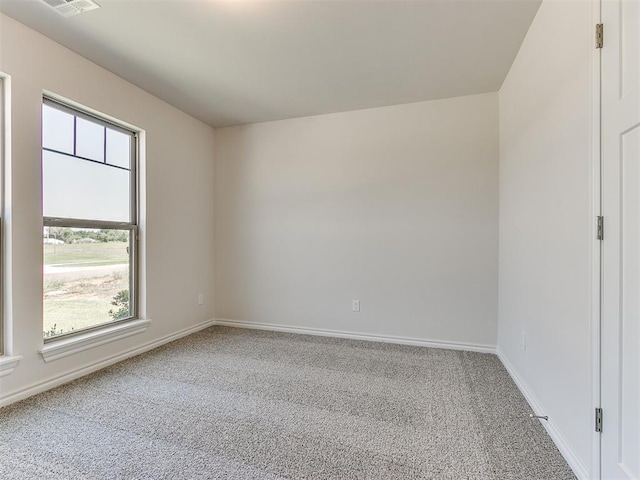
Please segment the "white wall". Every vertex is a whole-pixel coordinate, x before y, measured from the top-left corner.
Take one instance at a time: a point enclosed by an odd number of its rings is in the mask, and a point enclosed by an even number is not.
[[[500,277],[499,352],[515,374],[532,393],[543,414],[551,416],[549,423],[557,440],[566,444],[565,454],[579,471],[588,472],[590,461],[590,441],[593,424],[591,405],[589,341],[591,288],[590,269],[590,241],[595,213],[591,212],[593,167],[591,123],[593,39],[595,22],[590,1],[545,0],[499,93],[500,113]],[[526,352],[522,348],[522,331],[526,331]]]
[[[498,143],[497,94],[487,94],[227,128],[216,130],[215,214],[216,218],[216,317],[239,321],[494,346],[497,332],[497,291]],[[351,313],[351,299],[360,299],[362,312]]]
[[[11,274],[7,288],[8,321],[14,326],[7,339],[10,354],[24,356],[16,371],[0,380],[0,401],[30,386],[37,385],[99,361],[133,349],[212,318],[213,306],[213,130],[207,126],[8,17],[0,14],[0,71],[11,75],[11,130],[12,156],[7,161],[7,175],[10,179],[11,190],[6,192],[6,239],[9,252],[4,265]],[[147,332],[46,364],[37,352],[42,346],[42,226],[40,140],[40,113],[43,90],[49,91],[143,129],[146,133],[146,159],[143,171],[147,186],[142,199],[147,211],[142,220],[145,239],[146,272],[146,317],[153,320]],[[196,299],[199,292],[204,292],[205,306],[198,306]]]

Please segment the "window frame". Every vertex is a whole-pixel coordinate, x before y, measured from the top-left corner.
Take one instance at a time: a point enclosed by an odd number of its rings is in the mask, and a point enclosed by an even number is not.
[[[45,344],[109,327],[139,319],[138,291],[139,283],[139,191],[138,177],[139,163],[139,131],[127,127],[114,121],[66,103],[58,99],[43,94],[42,105],[57,109],[72,115],[98,124],[110,129],[118,131],[131,137],[130,180],[129,198],[130,202],[130,222],[52,217],[43,216],[43,227],[93,228],[98,229],[129,230],[129,299],[130,315],[124,318],[110,321],[49,337],[42,336]],[[106,154],[105,161],[101,162],[88,158],[78,156],[44,147],[41,129],[41,166],[44,161],[42,152],[48,151],[95,163],[102,163],[113,168],[122,168],[115,165],[106,164]],[[44,191],[44,178],[42,178],[41,191]],[[74,152],[76,141],[74,128]],[[43,300],[44,298],[44,275],[43,277]],[[43,311],[43,331],[44,329],[44,309]]]
[[[6,117],[6,98],[7,94],[6,87],[6,78],[0,71],[0,357],[6,355],[6,350],[11,348],[5,343],[8,341],[5,335],[7,330],[5,323],[5,314],[4,310],[5,300],[5,288],[6,282],[4,265],[5,255],[4,227],[5,217],[5,201],[4,192],[6,191],[5,178],[5,159],[7,135],[6,134],[5,124],[8,119]]]

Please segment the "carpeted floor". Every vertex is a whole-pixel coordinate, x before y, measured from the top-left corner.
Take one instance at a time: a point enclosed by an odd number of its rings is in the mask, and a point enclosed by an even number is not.
[[[0,479],[185,479],[198,478],[239,480],[262,479],[524,479],[575,479],[539,422],[528,418],[530,409],[495,355],[219,327],[213,327],[32,398],[0,410]]]

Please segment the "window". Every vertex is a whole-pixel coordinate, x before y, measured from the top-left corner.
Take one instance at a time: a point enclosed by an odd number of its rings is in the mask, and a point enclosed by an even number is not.
[[[5,116],[4,103],[5,89],[3,76],[0,73],[0,357],[5,353],[4,320],[4,274],[2,254],[3,250],[2,245],[4,238],[4,175],[5,131],[4,124]],[[2,370],[0,367],[0,377]]]
[[[136,293],[137,279],[136,259],[138,234],[136,173],[137,159],[137,140],[136,133],[114,123],[45,97],[42,109],[42,139],[44,283],[44,311],[43,334],[46,341],[101,327],[137,317]]]

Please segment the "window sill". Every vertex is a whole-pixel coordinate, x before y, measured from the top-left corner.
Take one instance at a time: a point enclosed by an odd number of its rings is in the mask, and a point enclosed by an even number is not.
[[[0,356],[0,377],[6,376],[12,373],[17,366],[19,362],[22,358],[21,356]]]
[[[140,319],[118,324],[57,341],[53,341],[47,344],[39,351],[45,362],[49,362],[75,354],[85,350],[125,338],[146,331],[152,320],[147,319]]]

